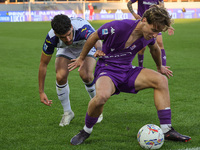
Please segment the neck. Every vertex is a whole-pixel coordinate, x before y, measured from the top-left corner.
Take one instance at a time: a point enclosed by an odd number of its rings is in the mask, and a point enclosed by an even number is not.
[[[143,27],[143,23],[140,21],[137,25],[135,29],[133,31],[134,36],[141,37],[143,36],[142,27]]]

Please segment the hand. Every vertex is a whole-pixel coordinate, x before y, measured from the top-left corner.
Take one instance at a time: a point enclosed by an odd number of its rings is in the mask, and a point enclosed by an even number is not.
[[[48,106],[51,106],[52,102],[52,100],[48,100],[48,99],[45,93],[40,93],[40,98],[41,102]]]
[[[99,50],[97,50],[94,55],[94,57],[106,56],[105,55],[105,53],[103,51]]]
[[[70,64],[68,66],[69,71],[71,71],[75,69],[80,66],[80,68],[78,70],[79,72],[82,66],[84,61],[80,58],[80,56],[76,59],[72,59]]]
[[[159,72],[164,75],[166,75],[169,79],[171,75],[172,76],[173,76],[173,72],[167,68],[171,68],[168,66],[161,66],[160,70],[159,68],[158,71]]]
[[[168,35],[173,35],[174,33],[175,28],[174,30],[174,28],[170,26],[168,29]]]

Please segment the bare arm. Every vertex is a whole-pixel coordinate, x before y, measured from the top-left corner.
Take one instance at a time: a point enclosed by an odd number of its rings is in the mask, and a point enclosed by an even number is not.
[[[49,101],[45,93],[44,92],[44,86],[45,80],[47,69],[47,67],[50,61],[52,56],[49,56],[45,55],[42,51],[41,58],[39,68],[38,78],[39,86],[39,90],[40,98],[41,102],[45,104],[46,105],[50,106],[52,102],[50,99]]]
[[[96,30],[94,33],[90,35],[83,47],[83,48],[82,52],[81,52],[79,57],[76,59],[72,59],[72,64],[71,62],[68,66],[69,71],[71,71],[75,69],[80,66],[79,71],[81,67],[83,64],[83,60],[84,62],[85,58],[91,49],[91,48],[95,46],[98,49],[101,44],[100,44],[101,42],[97,32]]]
[[[133,4],[131,0],[127,3],[128,11],[129,9],[130,13],[136,18],[134,19],[141,19],[141,16],[140,16],[134,12],[132,5]]]
[[[95,43],[94,47],[95,45],[96,50],[102,50],[102,42],[103,41],[99,40]]]
[[[161,53],[161,51],[157,43],[157,42],[153,45],[149,45],[148,47],[150,48],[150,52],[153,58],[155,63],[156,63],[158,73],[159,71],[160,73],[166,75],[169,79],[171,75],[172,76],[174,75],[172,74],[173,72],[167,68],[171,68],[168,66],[162,66]]]
[[[148,45],[149,49],[150,47],[150,52],[153,58],[155,63],[156,63],[157,68],[160,69],[161,67],[162,62],[161,59],[161,51],[156,41],[154,45]]]

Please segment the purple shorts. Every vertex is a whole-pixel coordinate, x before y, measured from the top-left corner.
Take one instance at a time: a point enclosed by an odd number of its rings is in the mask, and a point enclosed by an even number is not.
[[[128,68],[119,68],[114,66],[108,65],[103,65],[105,66],[99,65],[97,65],[95,69],[94,78],[95,83],[99,77],[100,78],[102,76],[106,76],[110,77],[114,84],[115,84],[116,90],[114,94],[119,94],[120,92],[131,93],[135,93],[135,95],[138,91],[135,90],[135,81],[138,75],[142,69],[141,67],[137,67],[133,66]]]

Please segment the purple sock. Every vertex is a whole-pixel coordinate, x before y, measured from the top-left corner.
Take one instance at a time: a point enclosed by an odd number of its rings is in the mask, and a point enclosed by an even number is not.
[[[165,110],[161,110],[157,111],[158,117],[160,121],[160,124],[171,124],[171,109],[163,109]]]
[[[143,67],[143,63],[144,55],[142,55],[138,54],[138,63],[139,67]]]
[[[162,63],[163,66],[166,66],[166,56],[165,51],[166,50],[162,49],[161,50]]]
[[[86,127],[88,128],[92,128],[96,123],[98,119],[98,117],[91,117],[87,114],[89,113],[86,113],[85,122]]]

